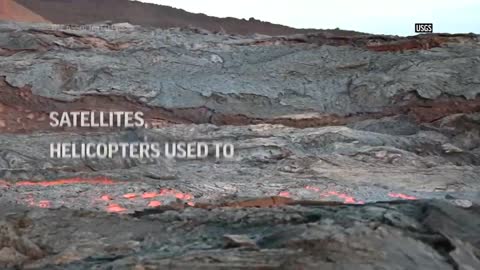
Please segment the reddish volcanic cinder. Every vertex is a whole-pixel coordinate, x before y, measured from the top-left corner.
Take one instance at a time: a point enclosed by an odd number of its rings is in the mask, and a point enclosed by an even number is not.
[[[0,0],[0,20],[16,21],[20,22],[47,23],[50,22],[44,18],[12,0]]]

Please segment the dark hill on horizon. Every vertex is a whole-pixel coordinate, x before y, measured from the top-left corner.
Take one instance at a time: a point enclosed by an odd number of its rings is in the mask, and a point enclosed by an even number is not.
[[[110,21],[114,23],[127,22],[137,25],[165,28],[178,27],[192,27],[205,29],[214,32],[225,32],[231,34],[236,34],[247,35],[251,34],[280,35],[287,35],[301,33],[321,31],[313,29],[297,29],[286,26],[260,21],[252,18],[248,20],[244,19],[211,17],[204,14],[191,13],[184,10],[166,6],[126,0],[84,0],[80,1],[66,0],[16,0],[16,2],[29,9],[50,21],[57,24],[89,24],[99,22]],[[339,30],[325,30],[337,35],[350,35],[357,34],[359,32]]]

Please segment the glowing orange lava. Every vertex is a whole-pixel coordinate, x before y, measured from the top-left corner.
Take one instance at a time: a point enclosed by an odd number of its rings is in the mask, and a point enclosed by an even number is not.
[[[15,186],[40,186],[45,187],[62,185],[75,184],[100,184],[107,185],[116,184],[113,180],[101,177],[92,179],[75,178],[67,179],[63,179],[48,181],[41,181],[37,182],[29,181],[23,181],[15,183]]]
[[[308,190],[311,190],[316,192],[320,192],[321,190],[318,188],[310,186],[308,186],[304,187]]]
[[[179,199],[186,200],[190,200],[194,197],[192,195],[188,193],[184,193],[171,189],[161,189],[159,195],[160,196],[174,196]]]
[[[142,198],[147,199],[155,198],[155,197],[159,196],[159,194],[155,192],[146,192],[142,194]]]
[[[27,204],[32,207],[49,208],[51,207],[51,202],[48,200],[42,200],[38,201],[38,203],[36,202],[34,196],[30,194],[27,194],[27,198],[24,199]]]
[[[322,192],[319,188],[310,186],[308,186],[304,187],[308,190],[313,190],[311,191],[319,192],[321,197],[327,197],[334,196],[340,198],[338,199],[342,199],[345,204],[363,204],[366,202],[359,200],[355,199],[354,197],[344,193],[342,193],[335,191],[328,191]]]
[[[162,205],[162,203],[158,201],[151,201],[148,205],[148,207],[157,207]]]
[[[167,196],[174,197],[186,201],[186,204],[190,206],[195,206],[195,202],[189,201],[193,199],[193,195],[188,193],[184,193],[173,189],[160,189],[159,192],[144,192],[143,194],[129,193],[121,195],[121,198],[130,200],[137,199],[142,199],[146,200],[155,198],[160,197],[169,197]],[[120,213],[128,210],[118,204],[112,202],[112,203],[107,206],[107,211],[113,213]],[[157,207],[163,205],[162,201],[157,200],[153,200],[148,203],[148,207]],[[101,196],[100,200],[105,201],[114,201],[116,198],[106,194]]]
[[[179,193],[175,195],[176,198],[184,200],[188,200],[191,199],[190,195],[186,194]]]
[[[134,199],[138,196],[136,194],[132,193],[127,193],[129,194],[125,194],[124,193],[123,198],[129,199],[132,200],[130,199]]]
[[[108,195],[102,195],[101,198],[102,201],[109,201],[113,199]]]
[[[50,208],[51,206],[51,205],[50,201],[46,200],[41,200],[43,201],[39,201],[38,206],[41,208]]]
[[[398,198],[406,200],[417,200],[417,198],[413,196],[408,195],[400,193],[394,193],[392,192],[387,195],[393,198]]]
[[[335,191],[329,191],[321,194],[321,196],[327,197],[331,196],[335,196],[343,200],[345,204],[364,204],[364,202],[362,201],[357,201],[355,198],[344,193],[340,193]]]
[[[278,196],[285,197],[291,197],[291,196],[290,192],[286,191],[281,191],[283,192],[279,192]]]
[[[118,204],[111,204],[106,208],[107,212],[114,213],[120,213],[126,211],[127,211],[127,209],[122,207]]]
[[[185,201],[185,203],[193,207],[195,204],[192,200],[194,199],[193,195],[189,193],[185,193],[174,189],[167,188],[163,188],[157,191],[152,191],[141,193],[127,193],[122,195],[100,194],[100,197],[96,197],[92,199],[94,204],[107,202],[106,211],[112,213],[121,213],[129,210],[124,206],[118,204],[116,200],[121,199],[134,200],[150,200],[159,197],[173,197]],[[13,187],[49,187],[63,185],[85,184],[94,185],[109,185],[125,183],[128,182],[120,182],[104,177],[98,177],[96,178],[75,178],[40,181],[22,181],[15,183],[0,180],[0,188],[4,187],[8,188]],[[37,201],[31,194],[26,194],[26,198],[24,198],[22,202],[32,207],[51,208],[54,204],[50,201],[46,200]],[[148,203],[148,207],[156,207],[164,204],[160,199],[142,203]],[[55,205],[64,205],[65,202],[60,201],[56,201]]]

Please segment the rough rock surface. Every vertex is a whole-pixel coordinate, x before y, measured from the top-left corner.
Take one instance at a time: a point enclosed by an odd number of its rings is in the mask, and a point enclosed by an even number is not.
[[[352,269],[478,269],[480,181],[480,45],[477,35],[425,35],[405,38],[366,35],[340,36],[323,33],[279,37],[235,36],[185,29],[159,30],[124,24],[76,26],[37,24],[0,23],[0,207],[0,265],[28,269],[147,269],[243,269]],[[133,142],[137,141],[231,143],[235,146],[234,159],[172,160],[163,157],[142,159],[49,159],[50,142]],[[73,110],[144,111],[148,128],[104,129],[53,128],[49,126],[48,112]],[[401,199],[413,202],[376,202]],[[104,211],[125,214],[108,215]]]
[[[16,206],[2,204],[0,228],[0,263],[3,269],[210,269],[440,269],[480,269],[479,255],[480,215],[478,205],[465,210],[439,201],[418,201],[413,202],[379,203],[362,206],[289,206],[277,208],[215,208],[211,209],[191,208],[180,210],[159,208],[155,211],[126,216],[110,215],[96,212],[76,211],[65,209],[47,210],[43,209],[29,210]],[[12,253],[19,259],[13,261]]]
[[[247,38],[188,31],[120,27],[113,30],[82,31],[68,30],[50,25],[35,26],[2,23],[0,27],[0,54],[2,58],[0,74],[8,85],[15,88],[29,88],[34,96],[64,101],[73,101],[87,95],[109,96],[118,95],[138,100],[145,105],[181,111],[204,109],[189,116],[196,122],[228,123],[233,118],[243,123],[259,119],[316,119],[320,122],[345,123],[345,117],[364,116],[376,117],[402,113],[408,113],[423,121],[437,120],[449,114],[478,111],[480,87],[478,79],[480,48],[477,35],[427,36],[399,39],[379,36],[329,37],[322,34],[281,38]]]
[[[47,200],[55,207],[66,206],[76,208],[90,207],[108,209],[114,202],[131,211],[145,208],[153,198],[165,196],[145,197],[145,193],[166,189],[174,189],[196,202],[215,202],[231,198],[250,198],[282,195],[296,199],[319,200],[323,199],[338,200],[350,203],[359,203],[400,198],[396,194],[406,194],[405,198],[443,198],[447,195],[479,202],[480,174],[478,153],[466,149],[461,153],[446,153],[442,147],[451,140],[433,131],[420,131],[412,135],[392,135],[351,129],[347,127],[330,127],[299,129],[281,126],[261,125],[248,126],[177,125],[154,129],[88,133],[79,135],[74,133],[43,133],[32,135],[0,135],[0,141],[2,169],[0,179],[5,179],[3,200],[37,203]],[[50,143],[59,141],[72,142],[168,142],[172,141],[232,143],[235,147],[235,158],[217,160],[212,154],[209,159],[171,160],[163,157],[139,160],[118,158],[112,159],[63,159],[49,158]],[[76,182],[72,186],[68,182],[49,185],[38,181],[81,178],[94,179],[100,176],[106,177],[114,182],[99,182],[92,186],[87,183]],[[106,201],[100,198],[106,194],[111,198]],[[125,198],[124,194],[132,194],[133,198]]]

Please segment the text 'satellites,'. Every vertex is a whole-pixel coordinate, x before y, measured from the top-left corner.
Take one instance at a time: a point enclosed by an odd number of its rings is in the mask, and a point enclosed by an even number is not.
[[[111,159],[116,157],[138,159],[164,157],[170,159],[174,158],[183,159],[205,159],[211,157],[218,159],[223,158],[230,159],[234,157],[234,147],[232,143],[206,142],[187,142],[181,141],[155,142],[86,142],[79,143],[75,142],[52,142],[50,145],[50,158],[56,158],[79,159]],[[146,128],[143,112],[105,112],[83,111],[75,111],[73,112],[49,112],[50,127],[59,128]]]

